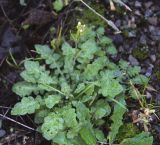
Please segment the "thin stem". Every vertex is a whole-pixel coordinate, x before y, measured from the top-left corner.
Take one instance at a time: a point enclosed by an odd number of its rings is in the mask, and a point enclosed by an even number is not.
[[[33,131],[37,131],[35,129],[21,123],[13,119],[6,116],[2,114],[0,114],[0,117],[4,118],[10,121],[18,124],[24,127]]]
[[[112,21],[107,19],[96,11],[86,3],[82,0],[78,0],[81,2],[88,8],[98,16],[102,19],[107,22],[107,24],[113,28],[116,32],[116,33],[120,33],[121,32],[117,27]]]
[[[60,93],[62,95],[66,96],[66,94],[59,90],[51,86],[44,84],[40,84],[42,85],[50,88],[54,91]]]
[[[124,106],[126,105],[124,105],[116,100],[117,99],[109,98],[111,100],[119,105],[123,108],[127,110],[129,110]]]

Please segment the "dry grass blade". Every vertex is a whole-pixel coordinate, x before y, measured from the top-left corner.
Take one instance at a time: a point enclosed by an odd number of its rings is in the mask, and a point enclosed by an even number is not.
[[[120,0],[112,0],[117,3],[118,3],[126,8],[127,10],[132,11],[130,7]]]

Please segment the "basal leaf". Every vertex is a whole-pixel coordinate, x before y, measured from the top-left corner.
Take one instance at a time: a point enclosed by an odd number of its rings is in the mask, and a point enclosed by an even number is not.
[[[98,75],[98,73],[102,68],[103,70],[103,68],[105,65],[107,60],[106,57],[99,57],[99,58],[95,60],[96,61],[91,64],[88,64],[84,71],[84,77],[88,80],[94,79],[94,77]]]
[[[141,85],[145,85],[148,84],[149,80],[146,76],[142,75],[140,75],[136,76],[136,77],[132,79],[132,82],[135,84]]]
[[[84,142],[88,145],[97,145],[96,138],[92,133],[89,128],[85,127],[83,127],[80,131],[80,135]]]
[[[15,84],[14,85],[12,89],[12,91],[16,93],[18,95],[22,97],[29,95],[33,92],[35,92],[39,90],[36,84],[34,84],[26,82],[22,81],[24,82],[19,82]]]
[[[122,145],[153,145],[153,137],[148,134],[150,133],[144,132],[141,133],[132,138],[125,139],[119,144]]]
[[[61,96],[55,95],[48,95],[46,99],[45,97],[45,102],[46,106],[50,109],[54,107],[54,106],[60,102],[61,98]]]
[[[66,71],[71,73],[73,71],[74,61],[73,63],[75,53],[75,49],[70,46],[66,41],[62,46],[62,49],[64,57],[64,64],[65,62],[64,67],[65,71]]]
[[[34,122],[38,124],[39,124],[44,122],[44,118],[49,114],[49,110],[46,109],[38,111],[35,115]]]
[[[17,103],[14,107],[11,112],[12,115],[19,115],[32,114],[38,109],[40,108],[40,104],[32,97],[23,97],[21,101],[22,102]]]
[[[123,116],[126,111],[126,109],[125,109],[121,106],[119,104],[115,104],[114,109],[113,116],[112,114],[111,118],[113,122],[111,125],[110,131],[108,137],[110,145],[111,144],[113,143],[115,139],[117,134],[118,134],[119,129],[123,124],[122,119],[123,121]],[[121,97],[118,101],[119,103],[125,106],[126,104],[124,98],[125,97]]]
[[[107,53],[111,55],[116,55],[117,54],[117,50],[116,50],[115,46],[111,45],[113,46],[108,46],[107,49]]]
[[[95,40],[91,39],[89,40],[88,40],[79,46],[81,50],[80,53],[78,60],[79,62],[83,63],[87,61],[92,59],[94,55],[99,49],[99,48],[96,43]]]
[[[118,80],[112,79],[104,79],[106,80],[101,80],[100,84],[101,88],[100,89],[100,94],[101,92],[103,96],[113,98],[115,97],[123,91],[123,87],[119,84]]]
[[[45,116],[44,122],[41,127],[41,131],[43,132],[43,136],[48,140],[50,140],[54,139],[55,136],[64,129],[64,121],[62,117],[61,118],[60,114],[54,113],[50,113],[46,118]]]
[[[77,126],[78,125],[77,118],[76,120],[77,115],[75,111],[77,111],[73,108],[68,107],[64,108],[64,110],[62,114],[62,115],[64,119],[64,124],[65,122],[66,127],[73,128]]]
[[[42,58],[45,59],[49,59],[47,58],[53,54],[53,50],[48,47],[48,45],[42,45],[36,44],[38,45],[35,45],[36,52],[41,55]]]
[[[107,101],[103,99],[99,100],[98,100],[95,105],[96,106],[92,108],[92,111],[94,114],[95,119],[100,119],[104,117],[104,116],[108,116],[111,112],[111,109]]]

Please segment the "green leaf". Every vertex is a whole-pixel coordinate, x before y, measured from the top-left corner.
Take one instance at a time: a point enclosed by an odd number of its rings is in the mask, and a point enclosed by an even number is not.
[[[122,145],[153,145],[153,137],[148,134],[150,133],[144,132],[141,133],[132,138],[125,139],[119,144]]]
[[[88,40],[79,46],[81,49],[79,56],[77,60],[81,63],[87,62],[89,60],[93,59],[94,54],[99,50],[99,49],[95,41],[96,40],[91,39],[89,40]]]
[[[43,110],[41,110],[35,114],[34,122],[38,124],[43,123],[44,122],[44,118],[49,114],[49,111],[45,109]]]
[[[121,106],[119,104],[115,104],[114,109],[113,116],[112,114],[111,118],[113,122],[111,125],[110,131],[108,137],[110,145],[111,144],[113,143],[115,139],[117,134],[118,134],[119,129],[123,124],[122,119],[123,121],[123,116],[126,111],[126,109],[125,109]],[[119,103],[125,106],[126,104],[124,98],[125,97],[121,97],[118,101]]]
[[[76,92],[76,94],[81,92],[81,91],[85,89],[85,84],[84,83],[80,83],[80,85],[79,83],[77,87],[74,92],[75,94]]]
[[[124,123],[120,128],[118,133],[116,137],[116,142],[118,142],[118,143],[122,141],[122,140],[127,138],[131,138],[138,134],[140,132],[138,128],[135,124],[131,123]]]
[[[113,73],[114,72],[108,72],[104,73],[101,80],[100,81],[100,91],[98,92],[102,93],[103,96],[113,98],[115,97],[123,91],[123,87],[119,84],[118,80],[111,78],[114,76]]]
[[[73,108],[69,107],[66,107],[62,109],[64,110],[62,114],[64,121],[64,122],[66,126],[66,127],[73,128],[77,126],[78,125],[77,118],[76,120],[77,115],[75,111],[77,111]]]
[[[103,69],[103,68],[105,65],[107,60],[106,57],[99,57],[99,58],[95,60],[92,64],[88,64],[84,71],[84,77],[88,80],[90,80],[95,79],[93,78],[97,76],[99,71],[102,69]]]
[[[60,87],[61,85],[61,92],[62,90],[64,94],[65,92],[66,96],[67,97],[70,95],[71,91],[70,85],[63,79],[61,79],[60,82],[61,82]]]
[[[104,117],[109,115],[111,113],[111,109],[107,101],[103,99],[99,100],[98,100],[95,105],[96,106],[92,108],[92,111],[94,114],[95,119],[100,119]]]
[[[37,53],[40,54],[43,59],[48,59],[48,57],[52,55],[54,51],[47,46],[49,45],[42,45],[36,44],[35,47]]]
[[[48,95],[46,99],[45,97],[45,102],[46,106],[50,109],[54,107],[54,106],[60,102],[61,98],[61,96],[55,95]]]
[[[37,85],[23,81],[24,82],[19,82],[15,84],[14,85],[12,89],[12,91],[16,93],[18,95],[22,97],[30,95],[32,92],[35,92],[39,90],[37,86]]]
[[[141,67],[137,66],[133,66],[135,67],[129,67],[127,71],[128,75],[131,77],[135,77],[137,74],[138,76],[141,70]]]
[[[77,118],[78,118],[80,122],[83,122],[81,123],[88,121],[86,120],[90,120],[91,117],[89,109],[81,102],[73,102],[73,104],[76,108]]]
[[[56,113],[50,113],[46,118],[45,116],[44,122],[41,127],[41,131],[43,132],[43,136],[48,140],[50,140],[54,139],[55,136],[64,129],[64,121],[62,117],[61,118],[60,114]]]
[[[100,41],[99,44],[104,47],[108,46],[106,45],[111,45],[112,44],[112,40],[109,38],[105,36],[104,36],[102,37],[101,37],[99,41]]]
[[[135,84],[141,85],[145,85],[148,84],[149,80],[146,76],[142,75],[140,75],[136,76],[136,77],[132,79],[132,82]]]
[[[106,50],[108,54],[112,55],[116,55],[117,54],[117,50],[116,50],[115,46],[111,46],[107,47],[107,50]]]
[[[58,11],[62,10],[63,6],[64,8],[63,0],[56,0],[53,4],[55,10]]]
[[[102,27],[99,27],[96,31],[98,35],[104,35],[105,31],[106,30]]]
[[[89,129],[90,128],[84,127],[80,130],[80,135],[81,137],[87,145],[97,145],[96,138]]]
[[[128,69],[129,63],[128,62],[121,59],[119,62],[119,65],[121,69],[126,70]]]
[[[52,79],[49,74],[49,72],[45,70],[45,67],[39,65],[39,62],[35,61],[31,61],[27,60],[27,62],[26,60],[24,64],[25,68],[25,72],[24,70],[21,74],[21,76],[25,81],[33,83],[46,84],[48,85],[54,83]]]
[[[73,71],[74,61],[73,63],[75,53],[75,49],[70,46],[66,41],[62,46],[62,49],[64,57],[64,64],[65,62],[64,67],[65,71],[71,73]]]
[[[36,52],[41,55],[40,56],[40,57],[45,60],[46,64],[50,65],[51,70],[52,69],[56,68],[59,69],[61,61],[58,59],[60,59],[60,55],[56,53],[46,45],[35,45]]]
[[[22,102],[17,103],[14,107],[11,112],[12,115],[19,115],[32,114],[38,109],[40,108],[40,104],[32,97],[23,97],[21,101]]]
[[[68,143],[68,141],[66,137],[66,132],[60,132],[53,138],[53,142],[58,144],[59,145],[68,145],[67,141]]]
[[[94,129],[95,135],[98,141],[103,142],[105,142],[106,141],[104,133],[99,129],[95,129],[95,131]]]

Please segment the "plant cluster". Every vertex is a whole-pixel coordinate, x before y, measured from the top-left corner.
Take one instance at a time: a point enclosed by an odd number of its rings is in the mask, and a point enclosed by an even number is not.
[[[146,85],[148,82],[148,78],[140,74],[141,68],[137,66],[131,66],[126,61],[121,60],[116,64],[110,60],[110,55],[117,55],[117,50],[110,39],[104,35],[104,28],[87,27],[79,23],[77,27],[77,33],[71,33],[70,41],[63,41],[62,47],[58,49],[52,49],[45,45],[35,45],[37,55],[37,59],[26,59],[24,63],[24,70],[20,74],[23,79],[23,81],[16,83],[13,87],[14,92],[21,97],[21,101],[16,104],[12,110],[11,114],[16,115],[35,114],[34,121],[40,126],[36,129],[48,140],[52,140],[53,144],[64,145],[95,145],[108,143],[111,144],[116,142],[116,137],[119,131],[119,129],[123,124],[123,116],[127,110],[126,99],[129,98],[139,99],[132,90],[131,81],[133,85]],[[153,138],[147,133],[143,132],[133,137],[124,139],[120,143],[120,145],[152,145]],[[106,126],[110,126],[110,130],[105,130]]]

